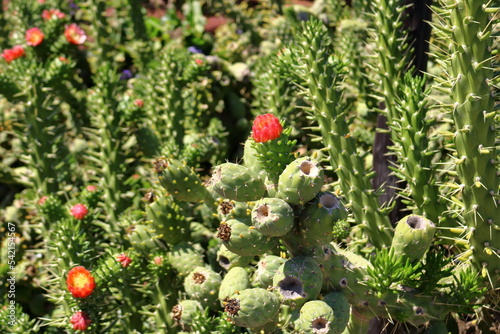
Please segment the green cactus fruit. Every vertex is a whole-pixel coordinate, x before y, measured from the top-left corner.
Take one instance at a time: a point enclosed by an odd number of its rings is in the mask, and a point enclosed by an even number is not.
[[[227,272],[222,281],[218,296],[220,302],[222,302],[234,294],[245,289],[249,288],[250,284],[249,274],[247,270],[241,267],[234,267]]]
[[[210,194],[203,184],[199,176],[195,173],[193,169],[189,167],[181,161],[174,159],[165,159],[161,158],[154,161],[154,170],[158,177],[161,185],[176,199],[180,201],[197,202],[211,198]]]
[[[180,326],[182,330],[187,331],[191,331],[191,325],[193,322],[195,314],[203,312],[203,308],[201,303],[199,301],[187,299],[180,302],[172,308],[171,312],[171,316],[175,323],[175,325]]]
[[[325,301],[318,300],[307,301],[301,308],[299,317],[294,324],[295,329],[301,333],[314,334],[331,334],[335,332],[332,329],[336,321],[333,310]]]
[[[181,276],[185,276],[197,267],[204,266],[205,262],[202,253],[203,250],[200,251],[201,246],[199,247],[195,244],[189,242],[183,241],[173,247],[167,254],[167,260],[171,265]]]
[[[221,221],[225,221],[229,219],[249,219],[250,217],[251,208],[249,206],[246,202],[239,202],[232,200],[226,199],[222,199],[219,203],[217,207],[217,212],[218,216]]]
[[[203,308],[208,307],[213,310],[215,310],[219,307],[218,296],[218,292],[220,288],[222,279],[221,276],[210,268],[205,266],[197,267],[184,278],[184,288],[187,295],[191,298],[197,300],[202,304]]]
[[[266,193],[266,187],[263,180],[259,176],[258,174],[245,167],[245,166],[232,163],[224,163],[215,167],[210,183],[212,184],[213,190],[223,197],[236,201],[251,201],[260,199]]]
[[[273,285],[273,278],[275,274],[278,269],[286,260],[285,258],[279,256],[273,255],[266,255],[258,261],[256,270],[253,275],[252,282],[253,286],[267,289]]]
[[[128,237],[132,246],[139,252],[146,254],[160,250],[166,248],[164,244],[160,239],[160,236],[156,232],[152,225],[136,224],[130,230]]]
[[[415,215],[409,215],[399,221],[396,227],[391,247],[394,251],[395,255],[408,257],[411,260],[417,260],[421,259],[430,246],[436,230],[435,224],[423,217]]]
[[[241,256],[235,253],[228,250],[226,246],[222,244],[217,252],[217,261],[221,267],[228,271],[235,267],[244,267],[248,265],[253,258],[253,256]]]
[[[292,204],[303,204],[313,199],[320,190],[323,184],[323,169],[319,166],[319,162],[308,157],[303,157],[295,160],[288,165],[279,177],[277,197],[281,198]]]
[[[190,230],[185,216],[181,214],[181,209],[173,200],[170,196],[152,196],[151,198],[152,202],[147,204],[146,209],[147,218],[152,221],[152,224],[157,234],[164,240],[170,244],[174,245],[182,241],[187,241],[190,236]]]
[[[275,237],[284,235],[292,229],[294,222],[294,211],[286,201],[276,198],[263,198],[255,203],[251,216],[253,225],[258,231],[267,236]]]
[[[250,328],[254,328],[262,326],[274,320],[278,315],[280,308],[280,303],[278,298],[270,291],[260,288],[250,288],[234,294],[224,301],[224,310],[231,320],[238,326]]]
[[[320,192],[315,200],[308,204],[306,208],[301,213],[299,217],[299,230],[303,237],[303,242],[307,245],[322,245],[330,243],[334,238],[333,232],[334,224],[338,220],[347,218],[347,212],[346,210],[338,198],[333,194],[329,192]]]
[[[346,328],[350,318],[350,311],[351,307],[344,293],[337,291],[332,291],[323,296],[323,301],[329,305],[332,309],[334,313],[335,321],[334,326],[331,326],[332,332],[334,334],[341,334]]]
[[[316,261],[311,257],[299,256],[288,260],[279,267],[273,278],[273,286],[277,295],[282,302],[295,308],[298,308],[308,301],[316,298],[319,294],[322,287],[323,275],[321,269]]]
[[[255,227],[245,223],[241,220],[230,219],[230,220],[221,223],[218,229],[217,237],[221,239],[223,243],[230,251],[242,256],[251,256],[260,255],[274,248],[278,243],[278,239],[266,236],[255,229]]]

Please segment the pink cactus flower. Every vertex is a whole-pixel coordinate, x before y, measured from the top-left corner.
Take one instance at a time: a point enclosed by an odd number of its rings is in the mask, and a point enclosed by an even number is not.
[[[44,38],[44,34],[43,33],[39,28],[35,27],[34,27],[27,30],[25,36],[26,42],[27,40],[27,45],[34,46],[41,44]]]
[[[84,219],[88,212],[88,210],[86,206],[82,204],[77,204],[73,206],[70,211],[72,216],[76,219],[80,220]]]
[[[66,27],[64,34],[68,42],[72,44],[78,45],[82,44],[86,41],[87,37],[87,36],[84,30],[76,24],[72,23]]]
[[[117,261],[121,263],[122,267],[125,268],[129,266],[132,262],[132,259],[129,257],[124,253],[120,254],[116,257]]]

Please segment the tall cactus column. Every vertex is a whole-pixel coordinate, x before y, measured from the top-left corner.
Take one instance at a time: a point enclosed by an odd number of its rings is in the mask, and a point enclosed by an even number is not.
[[[489,82],[493,75],[491,60],[491,35],[492,23],[489,15],[495,8],[488,9],[489,1],[465,0],[452,1],[448,6],[452,29],[451,75],[454,80],[451,94],[454,102],[453,117],[456,126],[455,141],[457,154],[456,165],[459,178],[463,188],[462,192],[464,205],[463,217],[466,224],[473,229],[470,239],[470,244],[473,251],[473,261],[480,269],[493,288],[498,288],[500,283],[500,205],[498,189],[499,183],[497,152],[495,146],[494,100]]]
[[[389,220],[379,207],[377,196],[371,188],[371,173],[366,170],[362,159],[357,152],[354,139],[350,137],[348,118],[346,114],[347,106],[342,103],[342,91],[339,87],[342,79],[344,65],[336,58],[330,56],[331,51],[325,29],[321,21],[312,21],[304,26],[299,47],[293,51],[297,54],[296,66],[298,75],[304,82],[315,118],[318,123],[322,138],[329,151],[331,165],[339,177],[341,189],[349,201],[356,219],[365,228],[370,242],[378,249],[392,242],[393,230]]]

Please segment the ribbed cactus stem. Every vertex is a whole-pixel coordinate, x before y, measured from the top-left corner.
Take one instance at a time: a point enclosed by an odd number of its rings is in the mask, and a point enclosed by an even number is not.
[[[406,42],[406,36],[402,27],[403,23],[402,18],[404,7],[400,1],[392,0],[375,0],[372,7],[374,11],[375,31],[378,59],[379,73],[382,86],[381,88],[384,99],[388,124],[392,124],[393,119],[397,118],[398,114],[395,109],[395,102],[401,94],[401,87],[402,79],[407,62],[407,53],[408,45]]]
[[[406,180],[410,189],[410,194],[415,204],[414,214],[425,215],[430,221],[438,222],[446,210],[445,202],[440,200],[440,194],[438,190],[435,169],[432,164],[433,155],[430,149],[428,134],[431,125],[426,119],[428,109],[427,104],[427,93],[424,89],[426,77],[414,77],[408,72],[404,77],[400,99],[396,108],[399,115],[391,124],[393,140],[395,144],[394,149],[401,165],[399,169],[395,171],[400,178]]]
[[[377,197],[371,188],[370,175],[365,169],[363,159],[357,154],[356,143],[351,137],[345,112],[346,106],[342,104],[342,92],[339,87],[342,79],[343,65],[335,58],[331,58],[329,51],[328,37],[322,23],[318,21],[310,21],[304,28],[298,52],[302,70],[301,75],[306,80],[308,93],[307,98],[312,105],[312,109],[319,126],[325,145],[330,150],[330,163],[342,182],[340,182],[341,189],[347,198],[357,221],[365,226],[369,240],[377,248],[390,244],[392,237],[392,227],[387,217],[380,211]]]
[[[474,228],[470,238],[470,243],[473,248],[473,261],[494,288],[500,287],[500,263],[498,251],[500,247],[500,203],[498,199],[499,180],[496,139],[494,100],[489,83],[493,76],[491,64],[491,37],[492,23],[487,10],[490,1],[464,0],[456,0],[449,4],[450,23],[452,28],[451,59],[450,73],[454,81],[451,92],[453,104],[453,119],[455,123],[456,166],[462,187],[462,193],[464,205],[462,216],[467,225]]]

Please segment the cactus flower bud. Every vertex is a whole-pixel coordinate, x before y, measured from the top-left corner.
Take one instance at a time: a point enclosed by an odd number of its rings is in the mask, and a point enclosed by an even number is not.
[[[48,198],[48,197],[44,195],[45,196],[40,197],[37,203],[39,204],[37,205],[43,205]]]
[[[98,190],[97,186],[93,185],[89,185],[86,187],[87,191],[92,192],[96,191],[97,190]]]
[[[253,123],[252,130],[252,138],[257,142],[265,142],[279,138],[283,130],[282,126],[279,121],[277,117],[269,113],[267,114],[257,116]]]
[[[124,253],[120,254],[116,257],[117,261],[121,263],[122,267],[125,268],[129,266],[132,262],[132,259],[129,257]]]
[[[84,219],[88,212],[88,210],[85,205],[81,204],[77,204],[73,206],[70,211],[72,216],[76,219],[80,220]]]
[[[68,289],[75,298],[85,298],[92,294],[95,287],[95,282],[93,277],[89,271],[82,266],[78,266],[71,269],[68,273],[67,279],[66,281]]]
[[[90,325],[92,321],[91,320],[87,313],[83,311],[76,311],[78,312],[74,313],[70,320],[74,330],[85,331]]]

